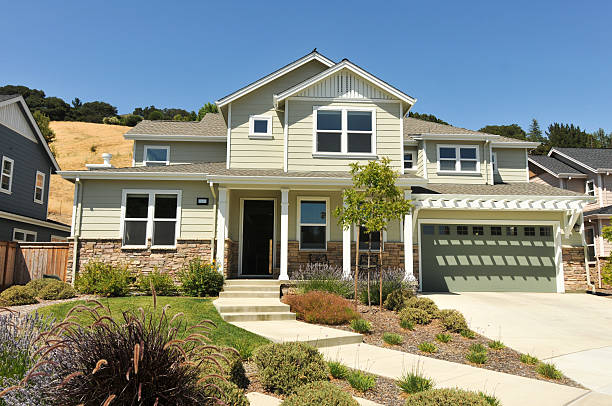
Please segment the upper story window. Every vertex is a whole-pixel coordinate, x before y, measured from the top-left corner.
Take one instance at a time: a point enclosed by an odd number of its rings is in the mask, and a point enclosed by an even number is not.
[[[256,138],[258,137],[263,138],[272,138],[272,116],[250,116],[249,121],[249,137]]]
[[[44,202],[45,175],[45,174],[37,170],[36,174],[34,192],[34,202],[39,204],[43,204]]]
[[[412,152],[406,152],[405,150],[404,155],[404,169],[413,169],[414,167],[414,153]]]
[[[585,193],[590,196],[595,196],[594,180],[587,180],[585,184]]]
[[[438,172],[463,173],[479,173],[480,169],[479,164],[479,155],[478,146],[464,145],[438,145]]]
[[[1,164],[0,181],[0,191],[6,193],[11,193],[12,187],[12,183],[14,168],[14,161],[6,156],[3,156]]]
[[[13,231],[13,241],[18,242],[36,242],[37,237],[37,233],[31,231],[14,228]]]
[[[298,229],[300,249],[322,250],[326,250],[328,228],[327,225],[327,208],[328,204],[327,199],[307,198],[299,198],[298,207],[298,218],[299,220]]]
[[[146,166],[160,166],[169,165],[170,157],[170,146],[144,146],[144,153],[143,164]]]
[[[313,115],[314,119],[313,133],[314,131],[313,154],[326,155],[336,155],[340,154],[353,155],[376,155],[376,139],[375,135],[376,121],[376,114],[375,109],[346,107],[329,107],[315,107]]]

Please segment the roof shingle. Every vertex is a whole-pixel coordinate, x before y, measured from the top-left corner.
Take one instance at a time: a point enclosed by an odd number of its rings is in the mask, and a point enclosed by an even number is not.
[[[583,173],[576,169],[554,158],[548,156],[536,155],[529,156],[529,160],[537,166],[544,168],[556,176],[563,175],[584,175]]]
[[[201,121],[193,121],[189,122],[165,120],[143,120],[125,134],[129,135],[165,135],[170,136],[175,135],[204,136],[226,136],[227,127],[223,118],[220,113],[208,113],[203,117]]]
[[[546,185],[531,183],[509,183],[507,184],[497,184],[493,185],[477,184],[429,184],[425,187],[417,187],[413,188],[413,193],[418,194],[446,194],[469,195],[496,196],[495,195],[505,196],[516,195],[528,196],[532,195],[537,196],[585,196],[582,194]]]
[[[9,95],[0,95],[0,102],[1,102],[15,98],[19,97],[21,95],[17,94],[13,94]]]
[[[598,170],[607,170],[612,169],[612,149],[608,149],[602,148],[598,149],[582,148],[555,148],[550,152],[554,157],[554,151],[557,151],[591,168]]]

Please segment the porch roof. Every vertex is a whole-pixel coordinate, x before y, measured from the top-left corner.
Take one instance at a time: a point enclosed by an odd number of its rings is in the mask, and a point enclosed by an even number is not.
[[[423,187],[417,187],[413,188],[413,194],[442,195],[466,195],[489,196],[553,196],[557,197],[561,196],[586,197],[584,194],[558,188],[552,186],[525,182],[523,183],[507,183],[491,185],[481,184],[439,184],[431,183]]]

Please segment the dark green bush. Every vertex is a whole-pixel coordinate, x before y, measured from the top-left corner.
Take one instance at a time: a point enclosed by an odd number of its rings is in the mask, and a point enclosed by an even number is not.
[[[384,342],[391,345],[399,345],[403,343],[403,338],[401,335],[393,333],[387,332],[385,332],[382,337]]]
[[[328,380],[328,367],[321,354],[317,349],[304,343],[293,342],[278,344],[269,344],[260,348],[255,352],[254,359],[261,382],[266,390],[279,394],[291,394],[302,385],[317,381]]]
[[[419,324],[423,325],[431,323],[432,318],[431,314],[426,311],[422,309],[409,307],[406,307],[399,312],[400,323],[405,322],[403,323],[410,322],[414,324]]]
[[[459,332],[469,328],[468,327],[467,323],[462,313],[456,310],[452,309],[445,309],[439,311],[439,316],[441,324],[449,331],[454,332]]]
[[[37,296],[40,291],[40,290],[46,286],[53,281],[55,280],[53,279],[48,278],[45,278],[41,279],[36,279],[32,280],[25,285],[27,287],[34,291]]]
[[[401,328],[409,330],[414,330],[414,325],[415,323],[408,319],[400,319],[400,320],[399,324]]]
[[[125,296],[129,293],[130,285],[133,278],[127,267],[122,267],[114,266],[110,264],[98,261],[91,261],[86,264],[84,268],[77,276],[75,282],[75,286],[78,291],[82,293],[93,294],[112,297]]]
[[[202,404],[206,406],[218,405],[245,406],[249,406],[250,404],[245,394],[244,390],[240,388],[232,382],[219,379],[212,379],[206,382],[212,384],[206,388],[207,396],[218,399],[218,401],[212,400],[212,399]]]
[[[76,293],[75,289],[69,284],[61,281],[54,280],[50,280],[38,293],[37,297],[46,300],[61,300],[75,297]]]
[[[465,356],[467,360],[475,364],[484,364],[488,361],[488,357],[486,352],[482,352],[472,351]]]
[[[5,306],[12,306],[34,304],[39,302],[36,298],[36,294],[34,290],[26,286],[22,285],[15,285],[8,288],[1,293],[0,294],[0,303]]]
[[[187,266],[179,273],[179,278],[181,282],[182,288],[186,295],[199,297],[208,296],[218,296],[224,284],[224,277],[213,264],[204,261],[198,258],[191,260]]]
[[[307,405],[328,406],[359,406],[358,402],[353,399],[351,395],[343,391],[337,386],[329,382],[321,381],[323,382],[314,382],[300,387],[294,394],[290,396],[281,403],[282,406],[303,406]]]
[[[416,308],[421,309],[427,312],[431,317],[431,318],[435,318],[439,317],[439,310],[437,306],[434,301],[428,298],[424,297],[412,297],[407,299],[405,305],[407,307]]]
[[[436,335],[436,340],[443,343],[447,343],[451,341],[452,341],[452,336],[449,334],[444,333],[440,333]]]
[[[413,395],[409,396],[405,406],[451,406],[489,406],[489,403],[485,399],[477,393],[458,389],[432,389],[420,392]]]
[[[148,295],[152,293],[151,286],[152,285],[157,295],[164,296],[172,296],[177,294],[177,287],[169,274],[156,269],[148,274],[141,273],[138,275],[136,284],[139,291]]]
[[[400,311],[405,305],[406,301],[410,298],[414,296],[413,290],[406,288],[400,288],[392,291],[386,298],[383,305],[387,310]]]

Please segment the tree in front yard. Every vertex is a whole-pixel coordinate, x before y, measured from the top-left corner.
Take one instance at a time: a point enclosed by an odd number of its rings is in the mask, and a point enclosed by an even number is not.
[[[601,277],[603,282],[607,285],[612,285],[612,255],[611,255],[604,266],[601,271]],[[602,228],[602,234],[603,238],[612,243],[612,226],[607,226]]]

